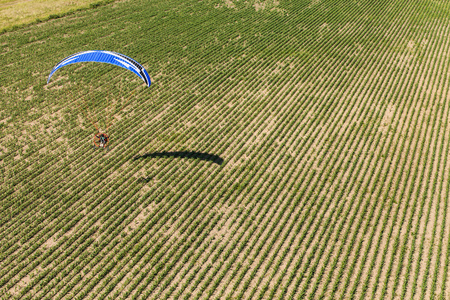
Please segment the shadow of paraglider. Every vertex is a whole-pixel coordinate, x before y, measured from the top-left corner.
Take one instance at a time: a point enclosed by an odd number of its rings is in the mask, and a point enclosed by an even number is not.
[[[212,154],[192,151],[176,151],[170,152],[164,151],[162,152],[158,152],[148,153],[134,157],[133,156],[133,160],[141,159],[146,158],[171,157],[178,158],[185,158],[198,159],[215,163],[219,165],[221,165],[224,161],[220,156]]]

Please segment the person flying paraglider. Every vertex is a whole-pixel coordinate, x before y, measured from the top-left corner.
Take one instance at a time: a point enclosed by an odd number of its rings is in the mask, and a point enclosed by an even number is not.
[[[109,143],[109,137],[106,133],[102,133],[98,132],[95,136],[94,138],[94,142],[95,146],[99,147],[100,148],[107,148],[107,147]]]
[[[90,50],[73,54],[63,59],[52,69],[47,81],[47,85],[49,83],[52,76],[58,69],[71,64],[81,62],[98,62],[112,64],[126,69],[134,73],[141,78],[148,87],[150,87],[151,81],[147,72],[143,66],[133,59],[120,53],[110,51],[98,50]],[[94,145],[99,148],[107,148],[110,142],[110,138],[107,132],[113,121],[108,121],[105,132],[101,132],[94,119],[90,115],[86,103],[84,103],[86,107],[87,116],[97,131],[94,137]],[[121,111],[134,93],[133,92],[119,111]]]

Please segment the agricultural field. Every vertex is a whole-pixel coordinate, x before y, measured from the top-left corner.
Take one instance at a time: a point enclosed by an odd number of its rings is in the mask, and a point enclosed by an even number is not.
[[[450,190],[450,79],[450,5],[447,1],[425,0],[294,0],[137,0],[116,1],[0,34],[0,299],[450,299],[450,211],[448,207]],[[116,66],[94,63],[73,64],[55,72],[49,85],[46,80],[53,66],[69,54],[92,49],[121,52],[143,63],[153,82],[148,89],[134,74]],[[132,98],[122,112],[114,112],[110,152],[92,148],[94,129],[80,107],[80,101],[88,105],[102,127],[111,108],[127,99]]]

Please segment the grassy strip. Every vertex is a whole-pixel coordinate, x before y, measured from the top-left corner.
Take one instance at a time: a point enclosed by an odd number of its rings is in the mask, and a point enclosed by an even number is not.
[[[11,3],[0,2],[0,34],[18,29],[33,24],[44,22],[53,19],[57,19],[74,13],[78,11],[94,8],[114,2],[114,0],[102,0],[98,1],[94,0],[74,1],[63,0],[41,1],[36,0],[32,1],[24,1],[23,3],[16,1],[7,1]]]

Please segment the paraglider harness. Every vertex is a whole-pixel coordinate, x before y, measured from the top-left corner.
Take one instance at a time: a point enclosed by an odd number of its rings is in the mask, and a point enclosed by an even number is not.
[[[94,145],[99,148],[107,148],[107,147],[109,144],[109,137],[106,133],[102,133],[98,132],[94,137]]]

